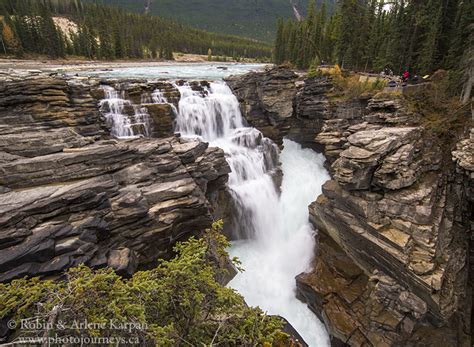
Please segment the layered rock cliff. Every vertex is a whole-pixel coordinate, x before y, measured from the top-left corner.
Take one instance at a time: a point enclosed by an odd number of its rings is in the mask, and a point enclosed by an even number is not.
[[[369,343],[376,345],[403,345],[414,343],[421,345],[469,345],[469,323],[471,301],[467,284],[469,222],[462,210],[466,208],[464,191],[458,185],[451,169],[442,168],[443,151],[427,130],[420,126],[410,125],[417,116],[408,114],[401,101],[389,98],[379,100],[370,99],[361,123],[342,129],[342,136],[329,136],[324,131],[316,137],[327,141],[331,138],[339,140],[342,149],[330,167],[333,179],[323,186],[323,194],[310,207],[310,219],[317,228],[336,243],[322,242],[313,273],[299,276],[298,281],[302,296],[309,300],[318,298],[321,315],[338,339],[350,344]],[[336,289],[323,280],[314,286],[315,279],[328,269],[334,276],[333,280],[337,282]],[[337,262],[341,259],[345,261],[351,259],[356,266],[351,273],[346,273]],[[343,321],[355,324],[340,325]]]
[[[388,93],[349,99],[336,99],[329,97],[332,86],[329,78],[303,79],[283,67],[229,81],[240,99],[248,121],[279,143],[283,135],[324,152],[332,179],[323,185],[323,192],[310,207],[310,219],[318,231],[318,244],[312,271],[297,277],[298,294],[325,323],[335,344],[347,344],[353,346],[396,346],[471,345],[472,273],[472,199],[474,150],[471,138],[461,141],[451,157],[451,153],[420,120],[420,115],[413,111],[402,96]]]
[[[314,147],[319,145],[314,139],[314,134],[319,132],[323,124],[324,117],[328,104],[324,94],[330,84],[315,83],[306,83],[293,71],[283,67],[277,67],[268,72],[255,72],[242,76],[230,77],[227,82],[241,103],[241,108],[244,116],[251,126],[258,128],[263,134],[281,146],[284,136],[293,139],[309,147]]]
[[[130,274],[140,266],[145,266],[170,253],[172,245],[178,240],[209,227],[212,222],[218,196],[224,190],[230,170],[222,150],[210,147],[205,143],[185,141],[173,135],[172,105],[148,105],[154,138],[115,139],[110,136],[110,126],[99,110],[99,102],[104,94],[98,80],[52,76],[41,74],[27,73],[23,75],[2,75],[0,82],[0,249],[0,282],[27,275],[42,276],[58,275],[63,270],[81,263],[96,267],[110,265],[122,274]],[[135,82],[122,87],[127,98],[141,104],[157,86],[149,83]],[[171,103],[176,92],[170,85],[160,86],[168,90]],[[115,81],[102,81],[115,86]]]

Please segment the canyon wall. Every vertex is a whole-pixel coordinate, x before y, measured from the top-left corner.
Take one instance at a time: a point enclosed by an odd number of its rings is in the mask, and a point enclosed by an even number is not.
[[[419,115],[412,111],[402,96],[388,93],[354,98],[330,98],[331,80],[325,77],[305,79],[282,67],[268,71],[230,79],[229,83],[240,100],[248,122],[279,143],[284,135],[307,146],[323,151],[327,159],[326,165],[333,179],[323,185],[323,192],[309,208],[311,221],[318,231],[318,244],[312,271],[297,276],[298,295],[325,323],[332,337],[333,345],[370,346],[471,346],[473,201],[474,157],[474,132],[459,144],[454,152],[444,146],[430,129],[422,125]]]
[[[251,73],[241,76],[227,78],[227,82],[241,103],[242,113],[250,125],[257,128],[266,136],[281,146],[285,136],[308,147],[322,148],[314,139],[315,134],[319,132],[323,124],[329,103],[323,94],[330,84],[319,84],[306,85],[302,79],[293,71],[283,67],[278,67],[273,69],[268,73],[263,72]]]
[[[210,147],[205,143],[183,140],[173,134],[172,104],[180,94],[170,84],[129,81],[120,86],[131,103],[124,112],[133,112],[133,104],[146,103],[152,130],[151,138],[115,139],[110,136],[110,124],[99,110],[99,102],[104,96],[104,89],[99,87],[99,82],[116,86],[117,81],[100,81],[92,79],[63,77],[31,72],[0,75],[0,244],[0,282],[28,275],[45,277],[59,275],[63,270],[81,263],[96,267],[109,265],[122,274],[130,275],[139,267],[146,267],[161,257],[169,255],[173,243],[201,231],[211,225],[219,197],[224,190],[230,170],[222,150]],[[164,89],[171,103],[167,105],[150,104],[151,93],[157,88]]]
[[[282,67],[228,79],[229,84],[240,101],[246,121],[281,146],[285,136],[325,154],[331,179],[323,185],[323,192],[309,207],[311,221],[318,231],[318,243],[312,271],[297,276],[298,295],[325,322],[335,345],[398,346],[471,345],[473,264],[474,136],[473,130],[452,149],[446,147],[399,95],[385,93],[348,99],[331,97],[332,81],[328,78],[306,78]],[[56,76],[33,72],[0,74],[0,282],[28,275],[47,277],[60,275],[63,270],[81,263],[96,267],[110,265],[121,274],[129,275],[139,267],[151,266],[157,258],[167,256],[174,243],[210,226],[214,217],[224,214],[225,188],[230,169],[221,150],[200,142],[185,140],[174,134],[174,114],[180,95],[173,85],[161,81],[115,80]],[[149,127],[145,129],[142,121],[129,125],[135,135],[149,131],[148,138],[115,139],[111,135],[111,121],[105,116],[114,106],[103,101],[108,87],[121,91],[126,102],[115,100],[129,119],[140,118],[144,106]],[[202,90],[206,83],[193,83],[194,90]],[[166,97],[166,103],[153,102],[155,97]],[[164,95],[153,95],[158,88]]]

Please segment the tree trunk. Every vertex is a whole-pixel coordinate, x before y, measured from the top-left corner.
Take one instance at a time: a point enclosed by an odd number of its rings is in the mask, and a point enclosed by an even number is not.
[[[463,91],[461,96],[462,98],[462,103],[465,104],[471,99],[472,89],[474,82],[474,67],[472,67],[468,70],[470,70],[467,80],[463,88]]]

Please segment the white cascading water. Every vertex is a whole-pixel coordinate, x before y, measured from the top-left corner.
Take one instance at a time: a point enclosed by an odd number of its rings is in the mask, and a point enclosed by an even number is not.
[[[278,165],[277,147],[268,139],[263,137],[259,131],[250,127],[245,127],[243,118],[240,112],[240,106],[238,101],[226,84],[222,82],[214,82],[202,92],[195,91],[188,85],[176,86],[180,92],[179,113],[176,121],[177,129],[183,136],[196,137],[213,145],[223,149],[232,172],[229,177],[228,186],[236,204],[240,206],[242,218],[235,233],[244,238],[251,236],[256,230],[272,222],[272,216],[267,211],[277,209],[279,197],[271,176]]]
[[[164,93],[158,89],[155,89],[151,95],[151,99],[153,103],[158,104],[166,104],[170,105],[175,115],[179,114],[178,113],[176,106],[172,103],[170,103]]]
[[[240,292],[245,298],[248,305],[259,306],[270,314],[279,315],[286,318],[310,346],[330,346],[329,338],[323,325],[309,308],[296,298],[296,287],[295,276],[309,270],[315,247],[314,232],[308,220],[308,206],[321,192],[321,186],[329,178],[323,166],[324,157],[309,149],[302,149],[300,145],[292,141],[284,140],[284,149],[280,156],[283,174],[282,191],[277,208],[272,212],[272,223],[267,225],[262,229],[258,229],[254,239],[235,242],[230,250],[231,256],[237,256],[240,260],[245,271],[234,278],[229,285]]]
[[[323,325],[305,304],[296,299],[296,289],[295,276],[309,268],[314,251],[314,232],[308,221],[308,206],[321,191],[321,185],[329,178],[323,167],[323,157],[308,149],[304,150],[296,143],[286,140],[280,159],[284,176],[280,196],[275,186],[272,176],[278,168],[278,150],[271,140],[264,138],[258,130],[246,126],[237,99],[226,84],[222,82],[214,82],[202,92],[195,91],[188,85],[176,86],[181,94],[177,119],[177,131],[184,136],[197,137],[223,149],[232,170],[228,185],[237,205],[244,209],[240,223],[246,234],[239,233],[243,240],[234,242],[230,252],[241,260],[245,271],[234,278],[229,285],[240,292],[251,306],[259,306],[270,314],[283,316],[292,324],[310,346],[329,346],[329,339]]]
[[[158,89],[157,89],[152,93],[151,97],[154,103],[160,104],[164,104],[168,103],[168,101],[163,92]]]
[[[241,129],[245,126],[239,108],[239,103],[226,84],[214,82],[208,87],[203,87],[203,92],[193,90],[189,84],[185,84],[181,86],[175,85],[178,89],[181,95],[179,106],[179,115],[177,119],[177,129],[182,135],[189,136],[198,136],[207,141],[211,141],[228,138],[237,128]]]
[[[118,138],[133,138],[143,136],[149,136],[150,132],[150,121],[148,111],[146,108],[139,105],[132,105],[131,101],[126,99],[123,91],[119,92],[110,86],[105,85],[101,87],[105,93],[105,98],[100,103],[100,108],[111,127],[111,134]],[[132,115],[128,115],[124,112],[126,107],[132,107],[134,114]]]

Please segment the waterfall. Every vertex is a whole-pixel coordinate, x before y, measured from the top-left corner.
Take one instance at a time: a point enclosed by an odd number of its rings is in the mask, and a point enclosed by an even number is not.
[[[232,227],[238,241],[233,242],[230,253],[240,259],[245,270],[230,282],[229,286],[239,291],[250,305],[259,306],[270,314],[283,316],[292,324],[310,346],[329,346],[329,339],[323,325],[305,304],[296,299],[296,287],[295,276],[309,268],[314,252],[314,232],[308,220],[308,206],[321,191],[322,184],[329,178],[323,166],[324,158],[309,149],[303,149],[292,141],[284,140],[284,149],[280,155],[277,146],[256,129],[248,126],[241,114],[239,102],[225,82],[212,82],[208,86],[187,84],[175,85],[181,95],[178,108],[168,101],[164,93],[158,90],[142,95],[142,103],[165,103],[171,105],[176,116],[176,130],[184,137],[198,138],[223,149],[232,172],[229,176],[228,186],[237,215]],[[124,91],[120,92],[109,86],[102,86],[106,96],[99,105],[111,128],[112,134],[119,138],[150,136],[150,119],[147,108],[127,100]],[[283,171],[283,179],[280,192],[275,180]]]
[[[239,291],[250,305],[259,306],[270,314],[280,315],[286,318],[298,331],[310,346],[329,346],[329,339],[322,324],[306,305],[296,299],[296,289],[295,276],[308,269],[314,252],[314,233],[308,221],[308,205],[320,193],[321,185],[329,178],[323,167],[323,157],[310,150],[304,150],[294,142],[285,140],[285,147],[279,159],[278,148],[258,130],[247,126],[241,114],[238,100],[224,82],[215,82],[199,90],[195,90],[188,84],[177,87],[181,95],[176,122],[178,131],[185,137],[197,137],[223,149],[232,170],[228,184],[229,190],[239,210],[240,241],[234,242],[230,252],[242,261],[245,272],[236,276],[229,285]],[[273,178],[277,173],[280,159],[284,176],[280,195]]]
[[[159,104],[165,104],[169,103],[163,92],[158,89],[156,89],[152,94],[151,99],[152,97],[153,102]]]
[[[232,172],[229,178],[228,187],[241,217],[234,233],[243,238],[251,237],[257,230],[272,222],[272,212],[277,208],[279,196],[272,177],[278,165],[277,147],[257,130],[246,126],[240,111],[240,106],[238,101],[226,84],[222,82],[215,82],[201,91],[193,90],[190,85],[176,86],[181,94],[178,116],[176,122],[178,131],[184,136],[199,138],[223,149]]]
[[[158,89],[155,89],[151,95],[151,99],[153,103],[158,104],[166,104],[170,105],[175,116],[178,114],[178,111],[176,107],[173,103],[169,102],[167,98],[163,92]]]
[[[150,135],[150,118],[146,107],[132,104],[131,101],[126,99],[124,91],[119,92],[110,86],[105,85],[100,87],[104,90],[105,97],[100,103],[100,109],[106,118],[107,122],[111,128],[111,134],[118,138],[132,138]]]
[[[184,135],[197,136],[208,142],[220,139],[228,139],[230,135],[234,133],[236,129],[244,129],[244,123],[240,111],[238,101],[226,84],[216,82],[207,87],[203,87],[202,91],[193,90],[189,84],[185,84],[181,86],[176,85],[181,95],[179,106],[179,116],[177,119],[177,130]]]
[[[277,207],[273,212],[273,221],[262,229],[258,229],[254,239],[235,242],[230,250],[231,256],[237,256],[240,260],[245,271],[234,278],[229,285],[240,292],[245,298],[248,305],[259,306],[270,314],[280,315],[286,318],[310,346],[329,346],[329,338],[322,323],[307,306],[296,298],[296,289],[295,276],[308,270],[313,256],[315,247],[314,232],[308,220],[308,206],[321,192],[321,186],[329,177],[323,166],[324,158],[309,149],[302,149],[300,145],[288,140],[284,140],[284,149],[281,154],[280,159],[283,173],[282,192]]]

